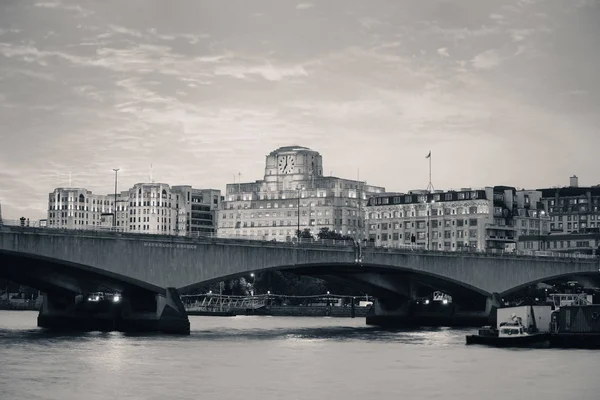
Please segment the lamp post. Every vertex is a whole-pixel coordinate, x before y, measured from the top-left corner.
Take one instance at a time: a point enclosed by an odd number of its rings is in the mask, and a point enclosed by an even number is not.
[[[298,245],[300,241],[300,206],[301,188],[299,187],[296,188],[297,194],[297,233]]]
[[[255,293],[254,294],[255,290],[255,274],[253,273],[251,273],[250,276],[252,278],[251,291],[251,296],[253,297]]]
[[[540,251],[543,250],[542,247],[542,216],[546,215],[544,210],[538,210],[539,230],[539,235],[538,240],[539,246],[538,246]]]
[[[116,215],[117,197],[117,188],[118,174],[119,168],[116,168],[112,170],[115,172],[115,187],[114,196],[113,215],[113,227],[116,227],[116,219],[117,213]]]
[[[427,215],[428,219],[427,224],[428,233],[427,231],[427,250],[431,250],[431,216],[432,206],[435,202],[435,200],[431,200],[431,202],[428,202]]]

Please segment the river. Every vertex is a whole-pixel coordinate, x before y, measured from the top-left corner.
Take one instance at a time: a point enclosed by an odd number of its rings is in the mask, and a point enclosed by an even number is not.
[[[364,319],[308,318],[246,316],[234,317],[191,317],[191,336],[145,335],[129,335],[117,333],[52,334],[36,328],[36,311],[0,311],[0,399],[89,400],[172,399],[264,400],[377,399],[534,399],[538,400],[599,399],[600,381],[597,377],[600,352],[580,350],[507,350],[464,345],[464,335],[472,331],[440,328],[418,331],[387,331],[365,326]]]

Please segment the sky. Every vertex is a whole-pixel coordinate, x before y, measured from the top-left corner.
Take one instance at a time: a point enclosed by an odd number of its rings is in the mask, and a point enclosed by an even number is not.
[[[570,175],[578,174],[582,186],[600,184],[596,155],[600,145],[600,23],[600,0],[542,0],[384,1],[332,0],[315,2],[281,1],[178,1],[134,0],[122,1],[4,0],[0,2],[0,200],[4,219],[45,218],[48,194],[56,187],[75,186],[104,194],[114,192],[114,168],[119,168],[119,189],[149,181],[151,167],[154,181],[223,190],[232,180],[253,181],[263,178],[265,156],[276,148],[289,145],[306,146],[322,153],[325,174],[361,180],[399,192],[428,186],[428,151],[432,152],[433,185],[437,189],[507,185],[523,188],[565,186]]]

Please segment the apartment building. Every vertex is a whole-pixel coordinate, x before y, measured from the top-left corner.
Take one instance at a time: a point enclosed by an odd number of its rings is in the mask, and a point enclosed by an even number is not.
[[[370,198],[367,207],[368,240],[377,246],[392,247],[402,247],[408,245],[414,245],[433,250],[454,251],[515,250],[519,232],[519,224],[528,228],[548,231],[548,218],[542,211],[536,199],[542,195],[529,191],[517,191],[514,187],[502,186],[495,186],[481,189],[464,188],[456,190],[430,192],[422,190],[414,190],[407,193],[386,193]]]
[[[50,228],[79,229],[115,228],[121,231],[151,234],[178,235],[212,233],[216,230],[216,219],[220,196],[220,191],[212,189],[195,189],[190,186],[178,186],[170,187],[167,183],[137,183],[131,188],[118,194],[115,202],[115,194],[97,195],[84,188],[57,188],[49,195],[47,225]]]

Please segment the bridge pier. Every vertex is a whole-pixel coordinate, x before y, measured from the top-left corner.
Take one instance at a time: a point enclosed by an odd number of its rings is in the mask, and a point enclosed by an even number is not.
[[[486,299],[485,310],[478,311],[462,310],[458,304],[454,303],[444,304],[440,302],[432,302],[427,305],[418,302],[414,299],[404,298],[398,298],[393,301],[375,300],[366,318],[366,324],[388,328],[407,328],[423,326],[440,327],[478,327],[490,324],[495,324],[495,310],[499,305],[495,298]]]
[[[175,334],[190,334],[190,325],[188,317],[176,289],[172,288],[167,288],[164,295],[154,293],[142,295],[138,293],[134,296],[125,295],[116,302],[112,299],[103,299],[99,301],[88,301],[87,297],[62,295],[50,293],[45,295],[38,317],[38,326],[43,328],[66,331],[99,331],[144,332],[157,332]]]

